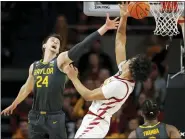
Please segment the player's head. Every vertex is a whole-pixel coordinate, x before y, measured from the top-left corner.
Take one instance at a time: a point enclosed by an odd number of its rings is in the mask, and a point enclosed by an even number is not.
[[[46,51],[50,51],[57,55],[63,51],[62,43],[62,39],[60,35],[56,34],[52,34],[50,35],[45,39],[44,40],[42,44],[43,45],[42,48],[44,54],[45,52]]]
[[[153,120],[157,119],[157,117],[159,113],[159,107],[156,101],[151,99],[149,99],[145,101],[142,106],[142,114],[145,120]]]
[[[150,58],[149,60],[147,56],[143,55],[138,55],[134,57],[129,60],[128,60],[127,64],[128,62],[128,66],[132,79],[135,81],[145,81],[148,77],[151,72],[151,62]]]

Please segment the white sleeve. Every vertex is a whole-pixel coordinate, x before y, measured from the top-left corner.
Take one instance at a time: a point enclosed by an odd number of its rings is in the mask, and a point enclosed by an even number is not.
[[[122,66],[127,60],[123,61],[118,65],[118,72],[114,75],[119,75],[120,72],[122,72]]]
[[[126,96],[128,89],[127,85],[123,82],[119,81],[113,81],[103,86],[102,87],[102,91],[106,99],[108,99],[112,97],[114,97],[120,99],[124,98]]]

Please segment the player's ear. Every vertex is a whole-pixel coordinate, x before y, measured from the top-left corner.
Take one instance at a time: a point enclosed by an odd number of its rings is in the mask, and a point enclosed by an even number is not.
[[[43,44],[43,48],[45,49],[46,48],[46,44]]]

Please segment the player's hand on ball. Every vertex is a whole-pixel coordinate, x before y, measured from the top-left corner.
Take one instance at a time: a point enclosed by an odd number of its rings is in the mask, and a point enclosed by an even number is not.
[[[182,28],[183,26],[184,28],[185,18],[185,17],[181,16],[182,17],[179,17],[178,21]]]
[[[120,11],[120,15],[121,17],[126,16],[130,15],[129,14],[128,9],[129,2],[124,2],[126,3],[122,2],[122,4],[119,4]]]
[[[1,116],[2,115],[8,116],[12,114],[14,109],[18,106],[14,104],[11,104],[11,105],[1,112]]]
[[[117,28],[119,25],[119,21],[116,21],[120,18],[118,17],[113,20],[110,20],[108,12],[107,14],[106,23],[105,24],[108,30],[114,29],[118,29]]]
[[[71,64],[65,67],[67,68],[65,69],[66,73],[67,74],[69,79],[71,80],[77,78],[78,74],[78,69]]]

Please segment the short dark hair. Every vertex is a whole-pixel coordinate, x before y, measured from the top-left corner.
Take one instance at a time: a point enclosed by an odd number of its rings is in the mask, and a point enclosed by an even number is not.
[[[52,33],[54,34],[52,34],[48,36],[43,40],[42,45],[46,43],[47,43],[48,39],[52,37],[54,37],[58,39],[59,39],[60,43],[59,53],[63,52],[65,48],[65,47],[62,43],[63,38],[58,34]],[[43,53],[46,51],[44,50],[46,49],[42,48]]]
[[[129,67],[133,80],[138,81],[145,81],[148,77],[151,72],[151,68],[152,70],[151,65],[152,65],[151,60],[145,55],[140,55],[142,54],[138,55],[131,59],[131,61],[129,65]]]
[[[144,100],[146,101],[142,104],[142,109],[141,107],[144,116],[146,119],[147,120],[155,120],[157,118],[159,111],[159,107],[156,101],[157,100],[149,99],[148,100]]]

